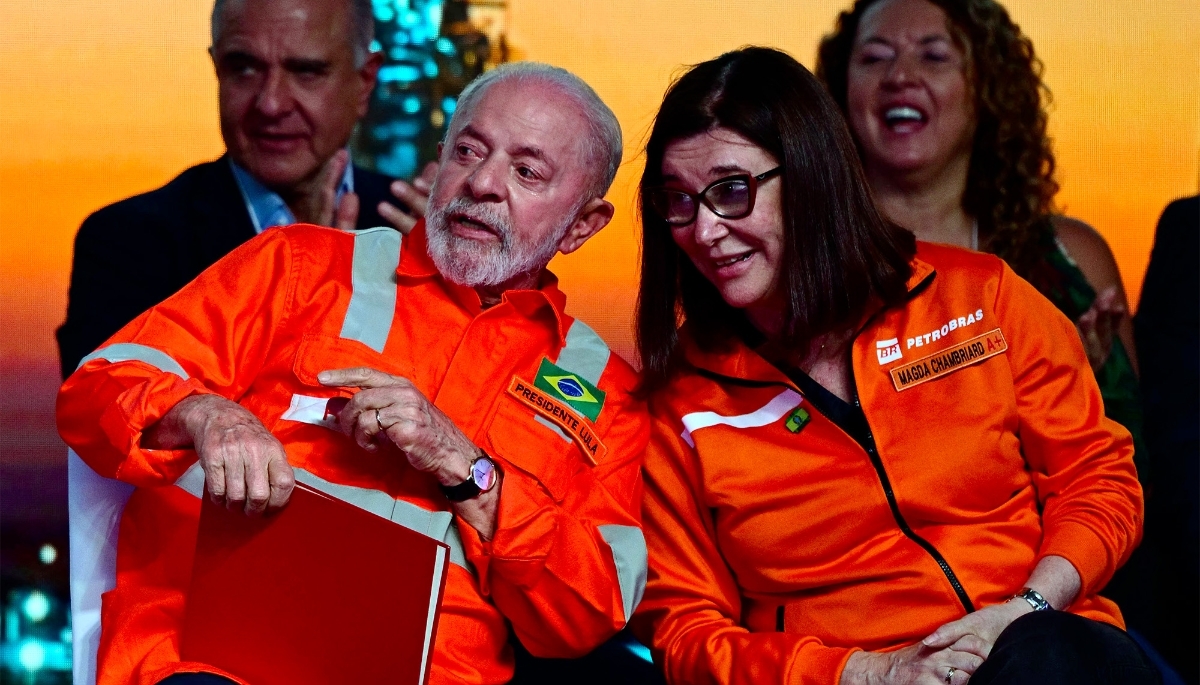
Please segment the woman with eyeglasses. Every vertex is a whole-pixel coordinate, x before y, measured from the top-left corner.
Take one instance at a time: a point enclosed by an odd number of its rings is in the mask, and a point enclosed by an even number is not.
[[[886,221],[875,207],[841,113],[815,78],[787,54],[749,47],[696,66],[670,87],[652,129],[640,191],[643,237],[637,337],[655,424],[646,457],[644,520],[650,557],[648,586],[634,623],[672,683],[1029,683],[1154,682],[1154,673],[1125,633],[1116,606],[1094,594],[1140,537],[1141,501],[1128,433],[1104,417],[1100,395],[1070,321],[996,257],[915,241],[912,234]]]

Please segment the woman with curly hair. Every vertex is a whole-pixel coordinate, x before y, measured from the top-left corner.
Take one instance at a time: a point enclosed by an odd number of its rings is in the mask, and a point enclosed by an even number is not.
[[[913,231],[920,239],[995,253],[1048,298],[1076,324],[1102,392],[1107,415],[1134,433],[1138,471],[1144,473],[1146,452],[1141,441],[1142,422],[1131,325],[1118,269],[1109,247],[1095,230],[1078,220],[1055,214],[1055,161],[1046,129],[1048,92],[1041,79],[1042,66],[1030,41],[995,0],[857,0],[851,9],[840,14],[835,31],[820,43],[817,71],[848,120],[876,201],[890,219]]]

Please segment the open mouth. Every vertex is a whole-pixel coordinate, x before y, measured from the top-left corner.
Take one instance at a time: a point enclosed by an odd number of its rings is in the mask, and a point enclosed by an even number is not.
[[[461,226],[470,230],[485,232],[498,237],[499,232],[485,222],[462,213],[455,213],[450,218],[451,221]]]
[[[884,121],[887,126],[893,130],[904,129],[910,129],[925,123],[926,117],[923,112],[914,107],[905,105],[889,107],[884,113]]]
[[[748,260],[753,255],[753,251],[749,251],[742,254],[714,260],[714,264],[718,269],[726,267]]]

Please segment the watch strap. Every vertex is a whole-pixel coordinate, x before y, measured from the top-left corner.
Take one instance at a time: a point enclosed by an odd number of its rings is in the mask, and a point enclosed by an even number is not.
[[[1041,611],[1052,610],[1053,608],[1044,598],[1041,594],[1029,587],[1025,587],[1011,599],[1022,599],[1028,603],[1032,607],[1034,611]]]
[[[440,485],[441,489],[446,498],[452,502],[462,502],[477,496],[482,490],[475,481],[473,475],[469,475],[465,481],[459,484],[452,486]]]
[[[490,463],[493,469],[498,472],[500,467],[491,459],[489,455],[481,449],[478,455],[470,464],[467,479],[461,483],[451,486],[440,485],[441,490],[448,500],[452,502],[462,502],[473,498],[485,491],[475,479],[475,464],[481,460],[485,460]],[[491,489],[497,480],[493,479]]]

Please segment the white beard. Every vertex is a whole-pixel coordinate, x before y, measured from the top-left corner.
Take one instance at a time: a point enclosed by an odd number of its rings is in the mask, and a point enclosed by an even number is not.
[[[427,242],[429,255],[442,276],[454,283],[470,287],[501,285],[523,274],[540,272],[558,252],[559,243],[575,220],[582,203],[572,209],[562,223],[543,241],[535,243],[520,240],[515,237],[509,220],[491,204],[474,202],[460,195],[442,207],[429,206],[426,217]],[[454,235],[447,226],[447,216],[458,213],[464,214],[489,226],[499,234],[499,243],[478,241]]]

